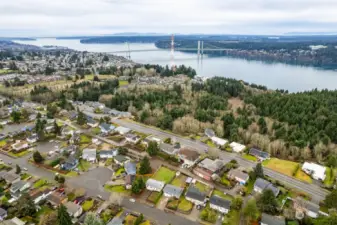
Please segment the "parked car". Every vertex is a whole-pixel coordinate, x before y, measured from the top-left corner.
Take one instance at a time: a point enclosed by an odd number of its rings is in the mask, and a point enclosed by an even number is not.
[[[131,202],[133,203],[136,202],[135,199],[131,198],[130,201]]]

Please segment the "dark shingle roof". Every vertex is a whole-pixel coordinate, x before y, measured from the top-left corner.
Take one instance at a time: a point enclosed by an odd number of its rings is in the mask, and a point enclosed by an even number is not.
[[[190,186],[187,191],[185,195],[185,196],[190,198],[193,199],[203,202],[205,200],[206,196],[207,195],[201,192],[196,188],[192,186]]]
[[[215,195],[211,197],[209,201],[211,205],[212,204],[223,208],[230,209],[231,201],[227,200],[224,199],[216,195]]]
[[[285,219],[283,218],[281,218],[270,215],[264,213],[262,214],[261,223],[269,225],[285,225],[286,223],[285,224]]]
[[[269,158],[269,153],[261,151],[261,150],[255,148],[251,148],[249,152],[249,154],[260,158],[265,158],[263,159]]]

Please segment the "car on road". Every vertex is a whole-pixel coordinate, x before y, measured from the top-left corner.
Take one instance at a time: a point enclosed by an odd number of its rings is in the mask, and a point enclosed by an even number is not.
[[[8,165],[12,165],[12,162],[8,162]]]
[[[23,169],[24,171],[28,171],[28,170],[25,166]]]
[[[131,202],[133,203],[136,202],[135,199],[131,198],[130,201]]]
[[[97,198],[102,199],[104,198],[100,195],[97,195]]]

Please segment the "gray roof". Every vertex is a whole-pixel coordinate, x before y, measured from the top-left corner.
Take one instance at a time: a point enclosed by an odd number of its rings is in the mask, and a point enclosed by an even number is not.
[[[303,203],[303,207],[308,210],[312,212],[314,212],[318,213],[320,210],[320,206],[312,202],[306,200],[301,197],[296,197],[296,201]]]
[[[257,187],[263,190],[268,189],[270,189],[274,194],[276,196],[279,194],[280,190],[279,188],[273,185],[273,184],[266,180],[259,178],[255,181],[254,186],[255,187]]]
[[[110,130],[112,130],[116,127],[111,124],[105,123],[101,123],[100,126],[102,128],[109,131]]]
[[[237,169],[233,169],[235,170],[231,170],[228,172],[228,176],[240,178],[239,179],[245,180],[249,179],[249,175],[248,174],[241,171]]]
[[[269,154],[270,153],[264,152],[256,148],[251,148],[249,152],[249,154],[257,157],[263,158],[265,159],[270,157]]]
[[[129,161],[125,163],[124,166],[125,170],[128,175],[135,175],[136,173],[136,163]]]
[[[129,159],[125,156],[123,155],[117,155],[116,157],[115,155],[115,160],[117,160],[119,162],[123,163]]]
[[[261,223],[263,223],[269,225],[283,225],[287,224],[285,223],[285,219],[283,218],[281,218],[270,215],[263,213],[262,212]]]
[[[150,178],[150,179],[147,180],[146,183],[147,188],[148,186],[152,187],[156,189],[160,189],[159,190],[163,189],[163,188],[165,184],[164,182],[155,180]]]
[[[123,220],[121,218],[115,217],[106,225],[123,225]]]
[[[0,217],[5,217],[3,216],[7,215],[7,211],[4,209],[0,207]]]
[[[0,177],[6,181],[6,182],[11,183],[16,180],[20,178],[20,176],[16,174],[7,172],[5,171],[1,171],[0,173]]]
[[[175,185],[168,184],[164,187],[163,192],[173,196],[177,198],[180,198],[181,194],[182,194],[184,189],[179,187],[173,186]]]
[[[11,192],[16,192],[28,183],[26,182],[21,180],[19,181],[18,181],[12,184],[12,185],[10,189]]]
[[[160,143],[160,146],[159,146],[162,151],[166,152],[171,153],[173,154],[176,149],[175,150],[174,146],[166,143]]]
[[[212,204],[223,208],[230,209],[231,203],[231,201],[227,200],[224,199],[216,195],[215,195],[211,197],[209,201],[211,205]]]
[[[70,202],[67,202],[64,204],[67,209],[67,212],[72,215],[74,215],[81,207],[81,206],[74,203],[75,202],[68,201]]]
[[[206,133],[204,134],[210,137],[216,136],[215,135],[215,134],[214,130],[210,129],[211,128],[206,128],[204,133]]]
[[[96,157],[96,149],[85,149],[82,151],[82,155],[84,158],[91,157]]]
[[[187,191],[185,195],[185,196],[190,198],[193,199],[203,202],[204,202],[205,198],[206,198],[206,194],[201,192],[196,188],[192,186],[190,186]]]
[[[211,172],[215,172],[222,168],[224,165],[225,164],[224,161],[220,160],[221,159],[212,160],[208,158],[205,158],[205,159],[201,161],[198,165],[200,167],[210,170]]]
[[[105,155],[113,155],[114,151],[117,151],[113,149],[111,150],[100,150],[99,153],[100,156]]]

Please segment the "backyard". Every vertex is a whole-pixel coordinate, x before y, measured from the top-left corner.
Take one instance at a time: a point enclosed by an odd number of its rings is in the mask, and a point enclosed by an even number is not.
[[[175,186],[184,188],[186,186],[186,182],[187,176],[183,175],[179,175],[178,177],[175,177],[171,183],[171,184]]]
[[[119,85],[120,87],[125,86],[129,84],[129,82],[125,80],[119,80]]]
[[[175,171],[173,171],[167,168],[162,166],[162,167],[159,168],[153,176],[152,179],[159,180],[157,181],[162,181],[166,183],[169,183],[175,176]]]
[[[208,194],[211,190],[212,188],[209,186],[198,181],[194,184],[195,189],[196,188],[201,192]]]
[[[7,143],[7,139],[4,139],[0,141],[0,147],[2,147],[6,145]]]
[[[231,201],[233,200],[233,197],[231,195],[225,194],[219,190],[215,189],[212,194],[212,195],[216,195],[224,199]]]

